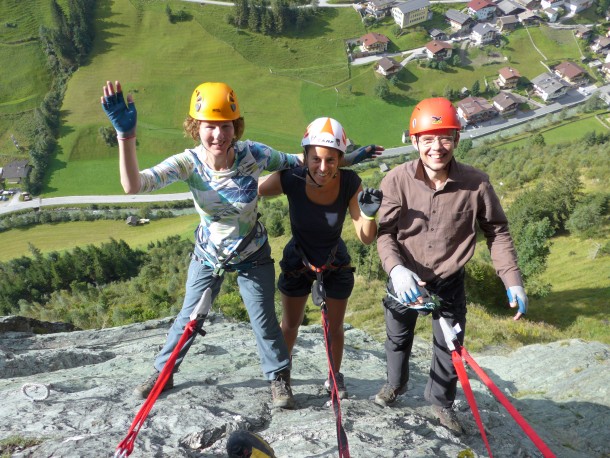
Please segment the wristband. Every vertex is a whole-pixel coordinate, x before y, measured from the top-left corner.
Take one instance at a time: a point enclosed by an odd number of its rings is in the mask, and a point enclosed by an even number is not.
[[[121,140],[120,141],[136,138],[136,136],[135,135],[131,135],[133,136],[121,137],[117,136],[117,140]]]
[[[365,214],[361,211],[360,214],[362,217],[368,220],[373,221],[375,220],[375,216],[369,216]]]

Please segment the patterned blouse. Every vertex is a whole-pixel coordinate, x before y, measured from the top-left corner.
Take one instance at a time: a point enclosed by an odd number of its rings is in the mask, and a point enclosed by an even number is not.
[[[186,181],[193,196],[195,207],[200,216],[200,223],[195,232],[196,252],[213,265],[227,258],[246,235],[250,233],[257,221],[258,179],[263,170],[275,171],[298,167],[300,163],[297,156],[280,152],[266,145],[248,140],[235,142],[235,161],[230,170],[214,171],[205,164],[205,151],[202,145],[172,156],[157,165],[140,172],[141,186],[139,193],[153,192],[177,181]],[[267,233],[260,224],[260,227],[251,243],[238,255],[232,259],[231,264],[239,263],[258,250],[267,241]]]

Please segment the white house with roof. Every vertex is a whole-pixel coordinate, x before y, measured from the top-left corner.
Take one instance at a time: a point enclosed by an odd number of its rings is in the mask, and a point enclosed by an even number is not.
[[[488,0],[471,0],[468,4],[468,14],[477,19],[482,21],[487,20],[494,17],[496,10],[496,5]]]
[[[408,1],[400,3],[395,6],[391,9],[391,14],[396,24],[397,24],[402,28],[408,27],[428,20],[430,13],[429,8],[430,4],[429,0],[408,0]]]
[[[544,101],[550,101],[565,95],[570,86],[569,84],[557,76],[553,74],[545,72],[531,80],[535,93],[539,95]]]
[[[568,13],[574,14],[582,11],[594,5],[596,1],[592,0],[565,0],[564,7]]]
[[[479,45],[485,44],[491,42],[495,39],[497,31],[494,26],[493,26],[488,23],[477,23],[473,28],[470,35],[471,40],[476,44]]]
[[[565,3],[565,0],[541,0],[541,1],[540,5],[542,10],[544,10],[548,8],[556,8],[563,7]]]

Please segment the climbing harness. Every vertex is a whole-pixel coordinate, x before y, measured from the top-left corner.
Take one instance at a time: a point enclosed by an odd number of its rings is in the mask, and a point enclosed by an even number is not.
[[[434,295],[430,295],[423,298],[425,302],[421,303],[417,302],[410,303],[406,303],[388,291],[386,294],[397,302],[403,307],[407,309],[411,309],[420,312],[429,313],[434,311],[440,308],[440,302],[438,298]]]
[[[339,454],[339,458],[350,458],[348,439],[342,424],[342,419],[341,410],[331,346],[331,338],[329,330],[329,326],[328,313],[326,301],[326,292],[323,281],[323,275],[334,258],[337,246],[332,251],[326,264],[320,268],[312,265],[307,259],[301,249],[297,247],[305,265],[315,273],[317,279],[313,282],[312,289],[312,302],[321,309],[323,331],[327,356],[331,385],[331,400],[336,420],[336,431]]]
[[[204,336],[206,332],[201,327],[210,310],[212,302],[212,289],[208,287],[203,293],[199,302],[189,317],[190,321],[188,322],[182,335],[173,351],[159,375],[155,384],[144,403],[135,417],[130,427],[126,436],[118,445],[113,458],[122,458],[127,457],[132,453],[136,437],[144,422],[173,372],[174,366],[179,354],[187,340],[196,332]]]
[[[257,261],[240,263],[234,266],[229,266],[229,262],[242,252],[250,243],[255,237],[259,227],[263,227],[259,222],[260,214],[257,214],[257,220],[250,232],[246,235],[229,255],[227,258],[214,264],[211,263],[204,258],[199,256],[195,253],[191,253],[191,259],[214,269],[213,274],[214,280],[222,277],[225,271],[239,271],[246,270],[255,266],[274,262],[272,259],[258,262]]]
[[[36,383],[25,383],[21,388],[21,393],[32,402],[40,402],[45,400],[49,397],[50,389],[48,385]]]
[[[466,361],[473,369],[482,381],[494,395],[499,402],[503,405],[516,422],[532,441],[537,448],[541,451],[544,458],[555,458],[555,455],[527,422],[476,362],[467,351],[459,342],[457,338],[457,334],[462,331],[458,324],[453,328],[442,315],[439,321],[447,346],[452,354],[452,360],[462,387],[490,457],[493,458],[491,450],[476,403],[462,359]]]

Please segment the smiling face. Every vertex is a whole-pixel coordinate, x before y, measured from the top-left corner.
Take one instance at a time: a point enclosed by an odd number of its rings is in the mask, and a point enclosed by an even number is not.
[[[232,144],[235,134],[234,125],[232,121],[201,121],[199,127],[199,134],[203,147],[216,158],[224,158]]]
[[[440,130],[430,131],[430,133],[425,132],[411,136],[412,144],[419,153],[422,162],[428,175],[438,176],[436,175],[446,176],[447,172],[446,169],[453,156],[453,152],[457,143],[457,136],[454,129],[442,129]]]
[[[309,172],[316,182],[318,184],[322,186],[328,183],[334,178],[339,168],[340,152],[336,149],[327,147],[310,145],[307,148],[306,164],[309,170]]]

